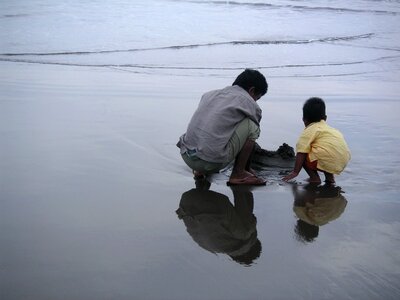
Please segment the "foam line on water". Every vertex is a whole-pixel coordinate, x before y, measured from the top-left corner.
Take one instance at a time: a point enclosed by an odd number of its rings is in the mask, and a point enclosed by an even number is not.
[[[257,3],[249,2],[227,1],[210,1],[204,2],[193,0],[188,2],[200,4],[228,5],[231,6],[244,6],[257,8],[278,9],[288,9],[292,10],[313,11],[325,11],[337,13],[341,13],[345,12],[352,13],[371,13],[376,14],[395,15],[399,15],[400,12],[395,11],[381,10],[359,9],[354,9],[341,7],[319,6],[294,5],[286,4],[288,5],[281,5],[269,3]]]
[[[161,47],[140,48],[126,49],[98,50],[100,51],[74,51],[52,52],[33,52],[11,53],[0,53],[3,56],[50,56],[73,55],[107,54],[115,53],[147,51],[162,50],[177,50],[191,48],[208,47],[226,45],[267,45],[290,44],[299,44],[322,43],[342,41],[354,41],[354,40],[370,38],[375,34],[373,33],[366,33],[364,34],[348,36],[328,37],[313,39],[285,40],[261,40],[239,41],[230,41],[198,44],[182,45],[177,45]]]
[[[20,59],[16,58],[0,57],[0,61],[8,62],[21,63],[43,64],[48,65],[63,65],[68,66],[91,67],[111,67],[145,69],[158,69],[181,70],[242,70],[244,67],[219,67],[197,66],[179,66],[157,65],[135,64],[96,64],[74,63],[65,62],[49,61],[43,61],[31,59]],[[337,66],[354,65],[375,62],[400,58],[400,55],[395,55],[393,56],[386,56],[375,58],[368,60],[361,60],[357,61],[324,63],[306,64],[286,64],[282,65],[262,66],[258,66],[254,68],[261,69],[272,69],[295,68],[303,68],[331,66]]]

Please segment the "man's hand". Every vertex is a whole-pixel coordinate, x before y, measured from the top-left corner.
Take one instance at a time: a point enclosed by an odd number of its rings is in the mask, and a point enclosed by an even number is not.
[[[296,172],[292,171],[291,173],[281,179],[284,181],[288,181],[298,176],[298,172]]]

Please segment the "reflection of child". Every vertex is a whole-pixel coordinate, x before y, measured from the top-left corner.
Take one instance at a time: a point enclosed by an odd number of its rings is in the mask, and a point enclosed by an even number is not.
[[[306,127],[299,139],[296,146],[296,160],[294,170],[282,179],[286,181],[293,179],[298,175],[302,168],[308,173],[310,183],[322,183],[317,171],[324,172],[326,182],[331,183],[335,183],[334,174],[340,174],[344,169],[350,159],[350,152],[342,134],[337,130],[327,125],[326,121],[325,104],[323,100],[319,98],[310,98],[305,103],[303,107],[303,122]]]
[[[296,185],[293,190],[294,196],[294,203],[293,210],[297,217],[299,218],[295,227],[296,236],[300,241],[307,242],[311,242],[318,236],[319,230],[319,226],[322,226],[340,217],[346,208],[347,202],[346,198],[342,194],[341,188],[333,185],[328,184],[322,186],[308,185],[301,191],[299,191]]]

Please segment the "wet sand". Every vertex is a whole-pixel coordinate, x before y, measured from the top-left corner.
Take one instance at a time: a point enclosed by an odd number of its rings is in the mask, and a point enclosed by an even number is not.
[[[195,192],[191,172],[184,164],[175,145],[204,91],[228,85],[232,80],[228,78],[188,77],[136,74],[113,69],[1,63],[0,82],[0,190],[0,294],[2,299],[335,299],[398,299],[400,295],[400,213],[399,190],[400,104],[395,83],[351,82],[321,78],[314,87],[305,79],[271,79],[269,94],[260,101],[263,112],[260,146],[273,150],[285,141],[293,147],[302,128],[301,106],[308,96],[322,96],[327,102],[328,123],[344,132],[352,153],[352,159],[346,171],[336,179],[343,192],[332,207],[321,205],[332,213],[325,222],[303,227],[299,213],[305,206],[294,193],[292,184],[282,184],[278,171],[265,169],[261,173],[269,179],[267,186],[254,188],[243,193],[237,193],[225,184],[230,171],[213,176],[209,193]],[[242,238],[252,245],[259,240],[259,248],[247,264],[231,258],[241,251],[220,245],[221,237]],[[298,179],[299,189],[303,189],[306,176],[303,172]],[[205,207],[195,199],[207,198]],[[209,203],[210,193],[217,201]],[[313,208],[322,203],[314,200]]]

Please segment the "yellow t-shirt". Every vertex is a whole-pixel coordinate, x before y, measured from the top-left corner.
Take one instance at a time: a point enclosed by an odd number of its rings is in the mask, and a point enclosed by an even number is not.
[[[298,218],[309,224],[313,225],[320,226],[324,225],[340,217],[346,208],[347,202],[346,198],[340,194],[336,197],[326,198],[316,198],[314,202],[315,203],[307,202],[304,207],[294,206],[293,210]]]
[[[317,168],[324,171],[334,174],[340,174],[346,166],[351,157],[351,154],[342,134],[338,130],[327,125],[325,121],[321,120],[322,121],[312,123],[305,128],[298,141],[296,147],[296,151],[302,153],[308,153],[311,162],[317,160]]]

